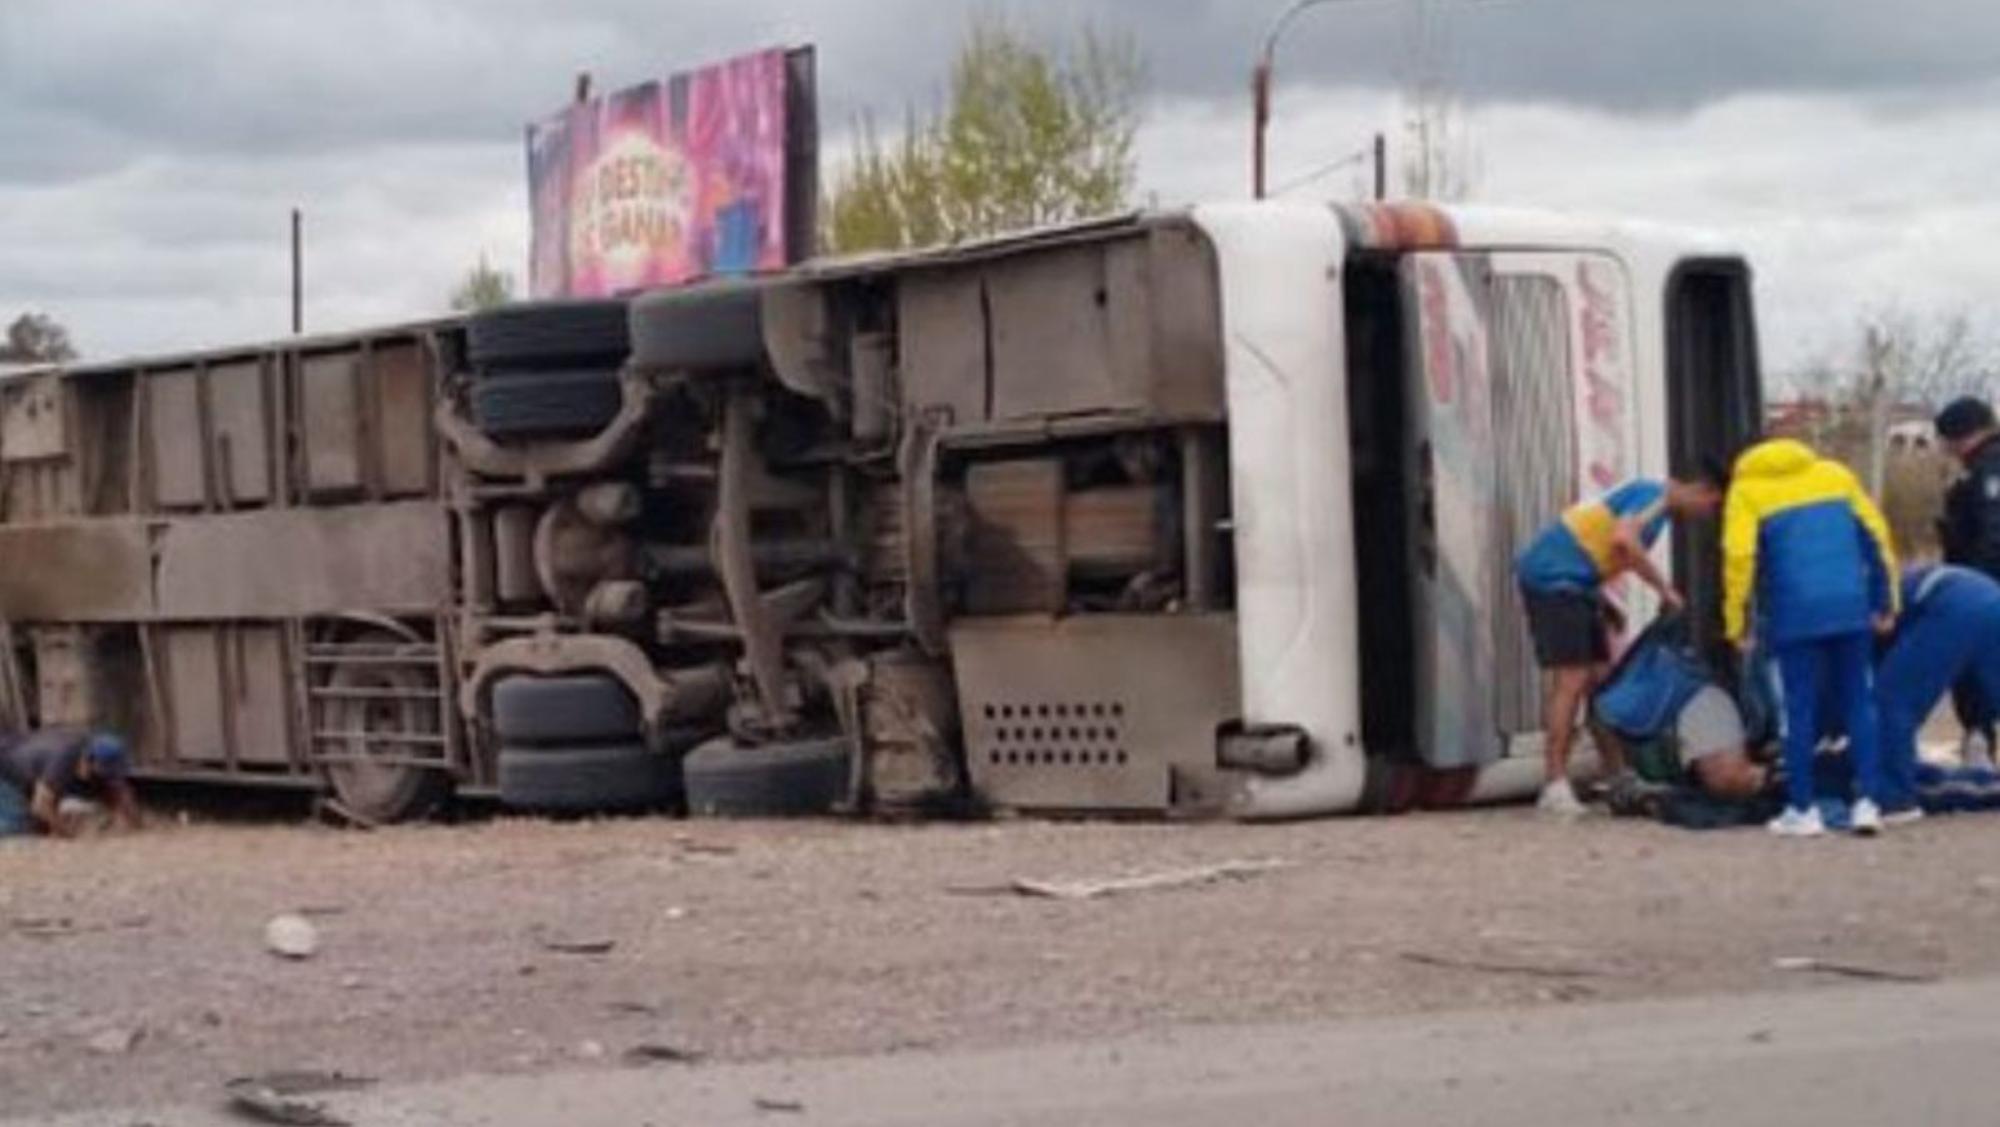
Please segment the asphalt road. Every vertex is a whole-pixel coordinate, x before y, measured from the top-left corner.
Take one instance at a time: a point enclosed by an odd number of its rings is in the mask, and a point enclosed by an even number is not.
[[[1017,1125],[1352,1125],[1485,1124],[1502,1127],[1572,1123],[1654,1125],[1991,1124],[1994,1119],[1991,1063],[2000,1057],[2000,979],[1923,985],[1838,985],[1781,993],[1261,1027],[1188,1027],[1112,1041],[992,1051],[733,1065],[662,1065],[509,1077],[472,1077],[330,1097],[330,1111],[358,1127],[521,1124],[622,1127],[640,1124],[1010,1127]],[[70,1127],[242,1124],[212,1107],[99,1112],[40,1121]]]

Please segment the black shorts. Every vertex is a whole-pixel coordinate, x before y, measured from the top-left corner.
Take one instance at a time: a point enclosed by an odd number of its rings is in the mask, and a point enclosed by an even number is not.
[[[1522,594],[1538,663],[1545,669],[1592,666],[1608,662],[1609,646],[1600,597],[1595,594],[1574,591],[1542,592],[1523,590]]]

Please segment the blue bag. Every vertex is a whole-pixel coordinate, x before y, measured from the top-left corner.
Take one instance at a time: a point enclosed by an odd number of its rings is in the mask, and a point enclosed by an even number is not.
[[[1687,646],[1685,624],[1679,616],[1662,616],[1642,631],[1611,671],[1592,700],[1596,720],[1624,739],[1635,743],[1656,740],[1669,732],[1689,698],[1713,682],[1705,665]]]

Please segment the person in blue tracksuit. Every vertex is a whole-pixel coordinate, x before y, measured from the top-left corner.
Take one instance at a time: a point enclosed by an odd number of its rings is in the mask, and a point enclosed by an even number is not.
[[[1774,656],[1781,692],[1788,807],[1769,827],[1782,836],[1816,836],[1826,831],[1815,801],[1812,764],[1821,732],[1820,694],[1829,688],[1844,708],[1859,795],[1852,812],[1852,828],[1863,833],[1879,832],[1882,780],[1877,752],[1878,726],[1873,685],[1873,635],[1892,629],[1898,601],[1895,554],[1885,520],[1849,470],[1791,439],[1757,443],[1738,459],[1724,507],[1725,633],[1741,650],[1754,635]]]
[[[1917,803],[1917,733],[1949,687],[1970,680],[1983,700],[2000,700],[2000,582],[1969,568],[1948,565],[1913,567],[1902,577],[1902,614],[1892,643],[1876,671],[1876,698],[1880,720],[1880,754],[1884,779],[1884,816],[1887,821],[1913,820],[1922,815]]]

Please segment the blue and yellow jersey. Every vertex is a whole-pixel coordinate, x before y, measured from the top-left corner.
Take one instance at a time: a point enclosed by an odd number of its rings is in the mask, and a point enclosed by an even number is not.
[[[1885,519],[1850,471],[1794,440],[1774,440],[1754,446],[1738,460],[1724,509],[1725,629],[1730,641],[1740,641],[1749,631],[1753,598],[1761,640],[1773,646],[1869,630],[1872,614],[1893,612],[1898,604],[1895,551]]]
[[[1574,504],[1535,537],[1516,560],[1517,579],[1523,588],[1540,594],[1566,590],[1591,592],[1629,568],[1629,562],[1617,559],[1616,536],[1620,523],[1631,519],[1639,525],[1639,539],[1648,550],[1657,542],[1668,522],[1665,484],[1640,478],[1621,485],[1601,497]]]

